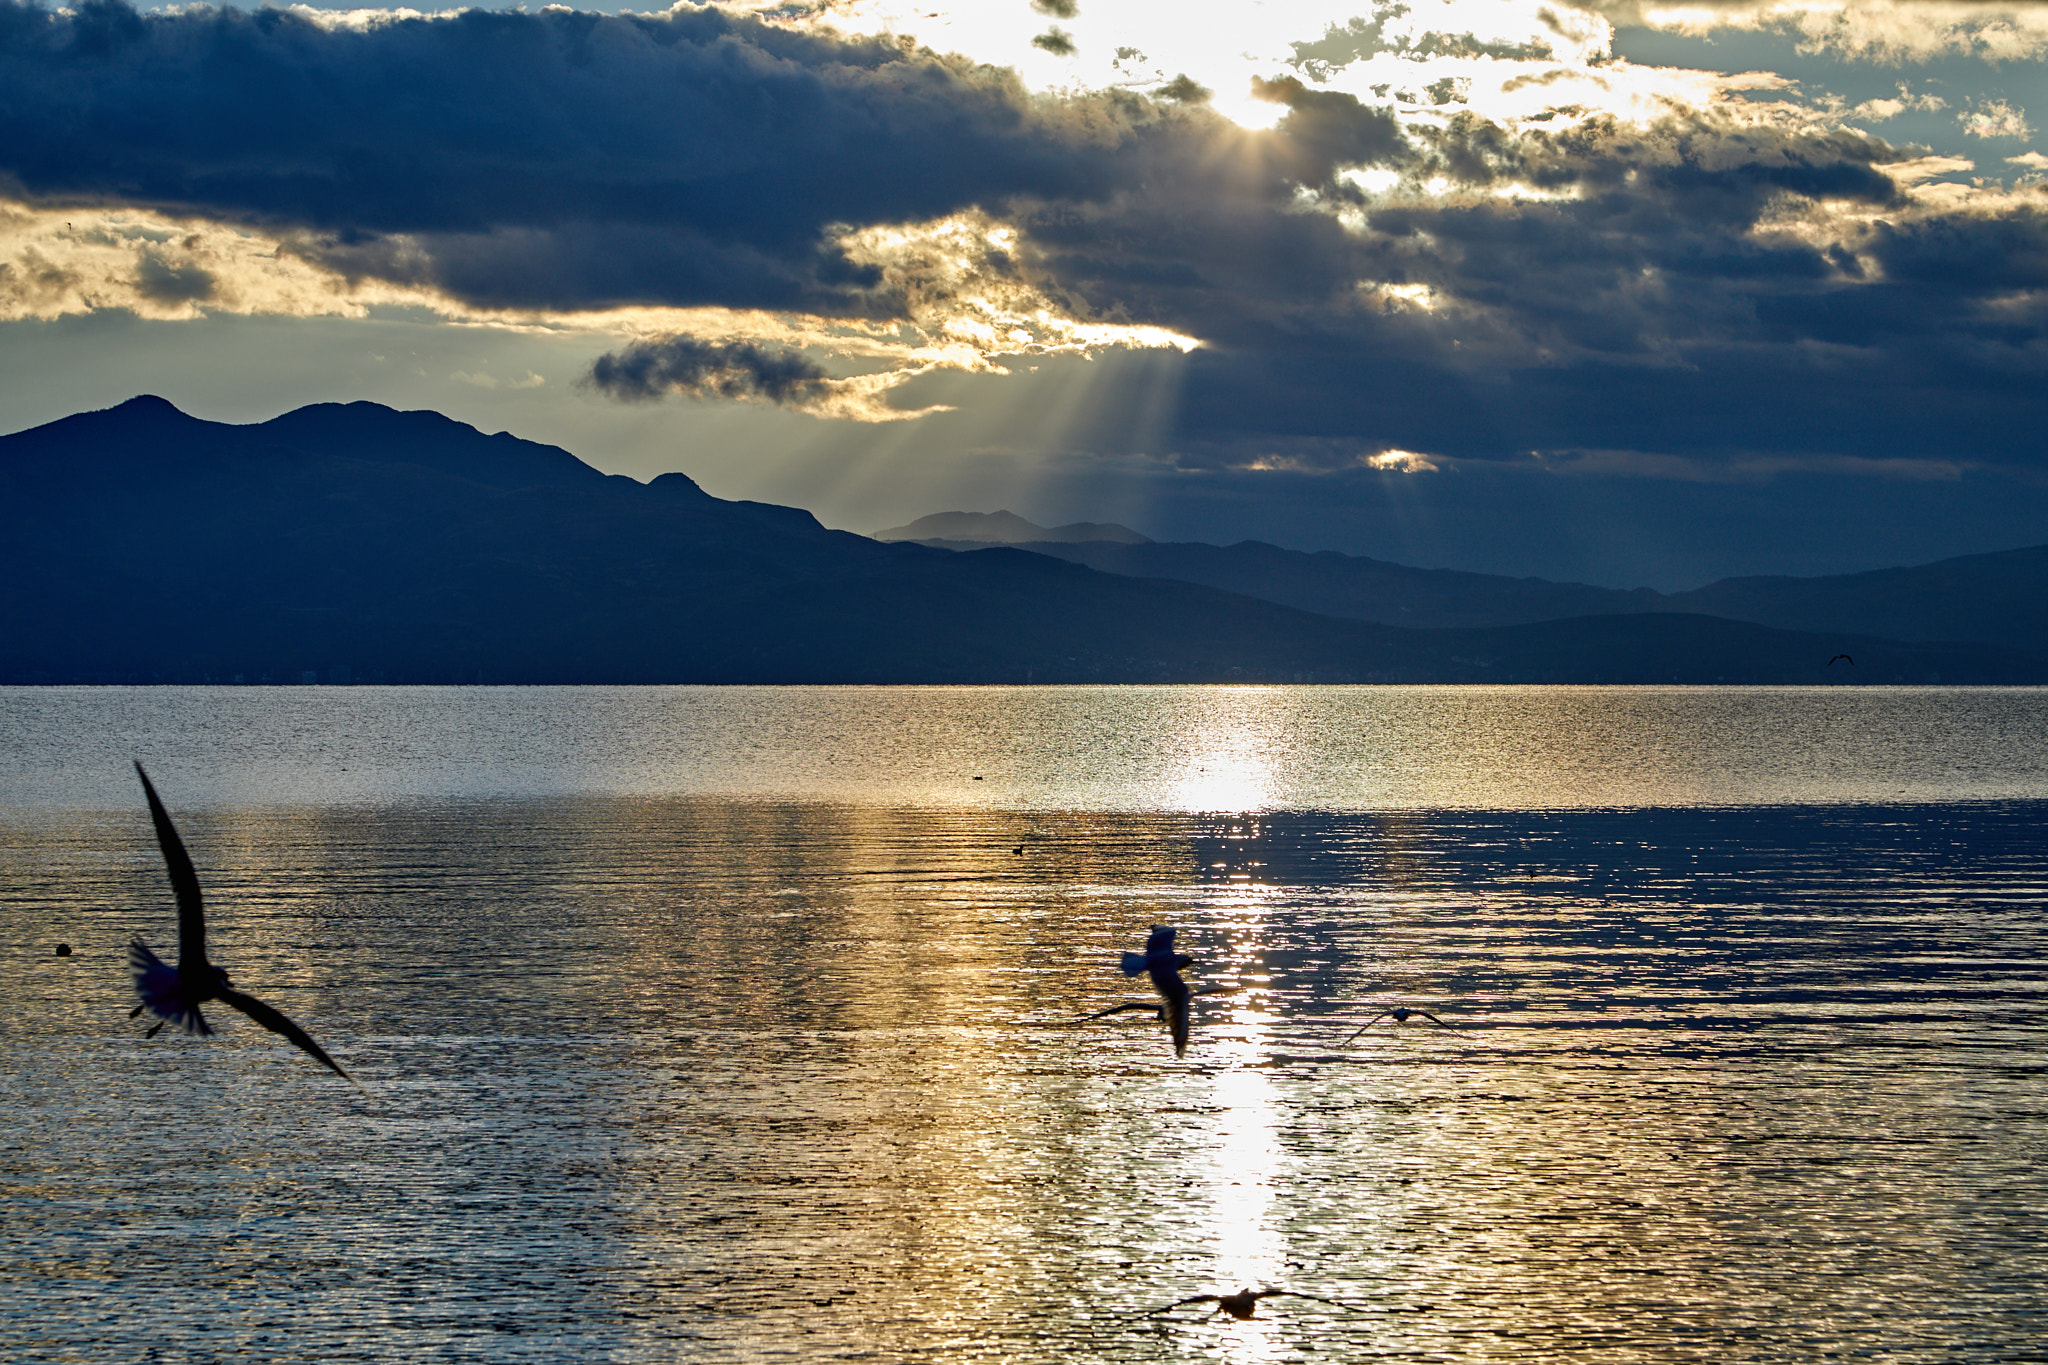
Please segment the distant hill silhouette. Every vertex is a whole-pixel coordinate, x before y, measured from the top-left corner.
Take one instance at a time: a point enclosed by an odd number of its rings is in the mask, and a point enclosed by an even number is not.
[[[1705,614],[1801,631],[1862,633],[1920,642],[1962,641],[2048,650],[2048,546],[1963,557],[1921,566],[1815,578],[1739,578],[1673,594],[1445,570],[1427,570],[1330,552],[1307,553],[1249,541],[1224,547],[1197,543],[1024,543],[1021,547],[1112,573],[1202,584],[1322,614],[1428,629],[1520,625],[1575,616],[1672,612]]]
[[[1948,559],[1929,564],[1815,578],[1759,577],[1728,579],[1663,599],[1669,609],[1713,614],[1797,630],[1838,629],[1916,641],[1953,640],[2010,645],[2035,651],[2048,650],[2048,545]]]
[[[1078,522],[1052,528],[1041,527],[1007,510],[993,513],[946,512],[925,516],[905,526],[874,532],[871,538],[882,541],[912,541],[938,548],[961,550],[985,548],[996,545],[1015,546],[1030,543],[1056,544],[1110,542],[1128,544],[1150,544],[1149,538],[1127,527],[1111,523]]]
[[[952,553],[827,530],[801,509],[712,498],[681,473],[641,482],[600,473],[561,449],[366,403],[316,405],[252,426],[199,421],[157,398],[140,398],[105,411],[79,415],[0,439],[0,682],[686,682],[1459,681],[2002,682],[2048,680],[2048,662],[2014,648],[1902,645],[1856,634],[1804,634],[1698,616],[1665,614],[1595,617],[1508,629],[1414,630],[1321,616],[1196,584],[1122,576],[1011,548]],[[1827,670],[1826,659],[1845,650],[1857,664]]]

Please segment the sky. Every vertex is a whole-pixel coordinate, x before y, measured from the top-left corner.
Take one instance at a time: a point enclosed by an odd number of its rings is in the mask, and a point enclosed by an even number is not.
[[[132,8],[118,0],[55,8],[0,0],[0,432],[154,392],[209,420],[257,422],[307,403],[372,399],[560,445],[609,473],[687,472],[712,494],[806,506],[828,525],[867,533],[938,511],[1014,511],[1037,522],[1119,521],[1160,539],[1266,542],[1426,565],[1674,590],[1733,575],[1837,573],[2048,542],[2048,4],[1954,0],[1400,0],[972,0],[821,0],[625,9]]]

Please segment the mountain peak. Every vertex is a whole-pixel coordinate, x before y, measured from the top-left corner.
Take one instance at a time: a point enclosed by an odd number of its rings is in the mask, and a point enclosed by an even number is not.
[[[157,395],[145,394],[134,397],[103,411],[137,417],[188,416],[171,402]]]

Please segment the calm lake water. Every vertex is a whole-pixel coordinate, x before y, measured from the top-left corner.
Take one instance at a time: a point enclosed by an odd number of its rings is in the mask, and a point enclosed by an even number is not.
[[[1704,1361],[2041,1359],[2048,1308],[2048,690],[1289,688],[1029,689],[0,689],[0,1358],[12,1361]],[[216,1038],[141,1037],[121,957],[132,935],[170,954],[176,917],[130,758],[147,763],[207,886],[212,955],[316,1036],[369,1090],[362,1095],[251,1022],[216,1007]],[[1077,1017],[1144,993],[1114,966],[1156,924],[1177,925],[1204,996],[1185,1058],[1149,1016]],[[1244,1288],[1285,1289],[1245,1322],[1167,1303]],[[1426,1007],[1452,1027],[1380,1019],[1396,1003]]]

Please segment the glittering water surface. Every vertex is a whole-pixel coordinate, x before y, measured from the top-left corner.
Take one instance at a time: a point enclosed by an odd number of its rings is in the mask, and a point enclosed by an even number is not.
[[[2048,694],[2028,690],[1276,689],[0,690],[0,1209],[0,1358],[15,1360],[1715,1361],[2037,1359],[2048,1330],[2048,832]],[[208,887],[212,949],[242,988],[286,1010],[367,1084],[367,1098],[229,1011],[215,1039],[141,1038],[119,959],[133,933],[168,953],[176,921],[128,756],[148,762]],[[1145,1014],[1073,1021],[1143,991],[1113,968],[1155,922],[1178,925],[1204,996],[1184,1059]],[[1249,1287],[1283,1289],[1245,1322],[1167,1303]],[[1426,1007],[1451,1027],[1380,1018],[1394,1004]]]

